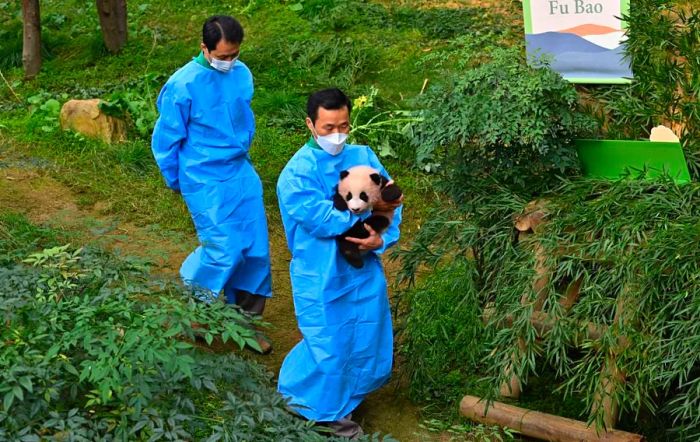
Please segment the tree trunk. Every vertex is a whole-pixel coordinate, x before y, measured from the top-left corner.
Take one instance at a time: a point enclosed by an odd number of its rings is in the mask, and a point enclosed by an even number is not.
[[[127,7],[126,0],[95,0],[104,41],[107,48],[111,53],[117,53],[125,46],[127,39]]]
[[[41,67],[41,34],[40,13],[39,0],[23,0],[22,4],[23,20],[23,50],[22,59],[25,72],[25,78],[30,79],[36,76]]]

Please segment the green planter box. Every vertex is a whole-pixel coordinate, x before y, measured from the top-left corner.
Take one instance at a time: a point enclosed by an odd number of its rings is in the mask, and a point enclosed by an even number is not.
[[[598,140],[582,139],[575,142],[579,158],[581,162],[584,176],[600,178],[617,179],[628,176],[635,176],[646,170],[645,177],[652,178],[666,174],[673,178],[676,183],[687,183],[691,181],[681,144],[677,142],[662,142],[615,140]]]

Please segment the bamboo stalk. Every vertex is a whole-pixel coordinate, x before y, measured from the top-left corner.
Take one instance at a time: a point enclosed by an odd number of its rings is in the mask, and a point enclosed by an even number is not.
[[[603,422],[606,428],[613,428],[617,422],[618,410],[618,405],[616,397],[616,393],[622,386],[625,381],[625,373],[618,368],[617,361],[617,355],[621,353],[629,344],[629,340],[624,336],[617,335],[615,346],[611,347],[601,368],[599,384],[595,394],[591,412],[596,415],[602,406]],[[625,285],[618,297],[614,320],[613,324],[622,324],[629,321],[630,312],[625,307],[630,298],[631,288],[629,285]]]
[[[608,326],[585,321],[577,321],[578,326],[578,330],[574,337],[574,345],[579,346],[588,341],[598,341],[608,330]],[[555,320],[551,316],[544,312],[533,312],[530,320],[537,333],[538,337],[542,337],[554,327]],[[624,336],[618,336],[618,352],[623,350],[629,346],[630,342],[628,338]],[[494,311],[493,307],[486,307],[482,317],[485,324],[493,317]],[[508,326],[512,325],[513,317],[508,315],[498,326]],[[594,342],[593,345],[598,347],[598,344]]]
[[[583,441],[598,442],[640,442],[645,440],[642,435],[617,430],[605,431],[598,431],[583,422],[496,402],[492,402],[487,412],[486,402],[477,397],[468,395],[463,398],[460,404],[460,413],[474,421],[480,423],[510,428],[526,436],[548,441],[567,442],[579,442]]]
[[[538,243],[534,244],[535,264],[535,276],[532,286],[533,290],[536,294],[536,298],[533,305],[533,315],[540,312],[548,294],[547,287],[549,283],[551,274],[550,270],[546,265],[547,257],[543,247]],[[522,391],[522,387],[519,379],[515,373],[513,368],[517,362],[518,358],[526,352],[526,342],[522,337],[518,339],[518,349],[514,350],[511,356],[511,362],[506,369],[506,378],[509,380],[505,382],[499,387],[499,392],[502,397],[515,398],[519,398]],[[528,293],[523,293],[520,303],[524,306],[530,302],[528,298]],[[527,231],[520,231],[518,235],[519,240],[532,234]],[[533,227],[528,223],[528,230]]]

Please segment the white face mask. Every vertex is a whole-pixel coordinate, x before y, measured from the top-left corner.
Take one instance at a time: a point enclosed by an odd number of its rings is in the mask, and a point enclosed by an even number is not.
[[[337,155],[343,150],[348,134],[336,132],[328,135],[321,136],[317,135],[316,141],[323,150],[332,155]]]
[[[238,57],[236,57],[230,61],[220,60],[213,57],[209,62],[211,67],[218,71],[224,73],[228,73],[231,69],[235,63]]]

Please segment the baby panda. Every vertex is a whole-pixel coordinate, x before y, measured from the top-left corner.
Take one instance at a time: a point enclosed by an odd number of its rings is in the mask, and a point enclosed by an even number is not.
[[[337,210],[344,211],[349,210],[358,216],[372,210],[371,216],[357,222],[347,231],[335,238],[340,252],[351,265],[356,268],[363,268],[363,261],[358,245],[345,239],[349,237],[363,239],[369,237],[369,232],[365,229],[365,224],[369,225],[375,232],[380,233],[387,229],[393,219],[394,211],[373,211],[373,205],[380,200],[389,202],[398,200],[402,195],[401,189],[394,184],[387,185],[389,180],[380,174],[377,170],[367,166],[357,166],[340,172],[340,180],[333,198],[334,206]]]

